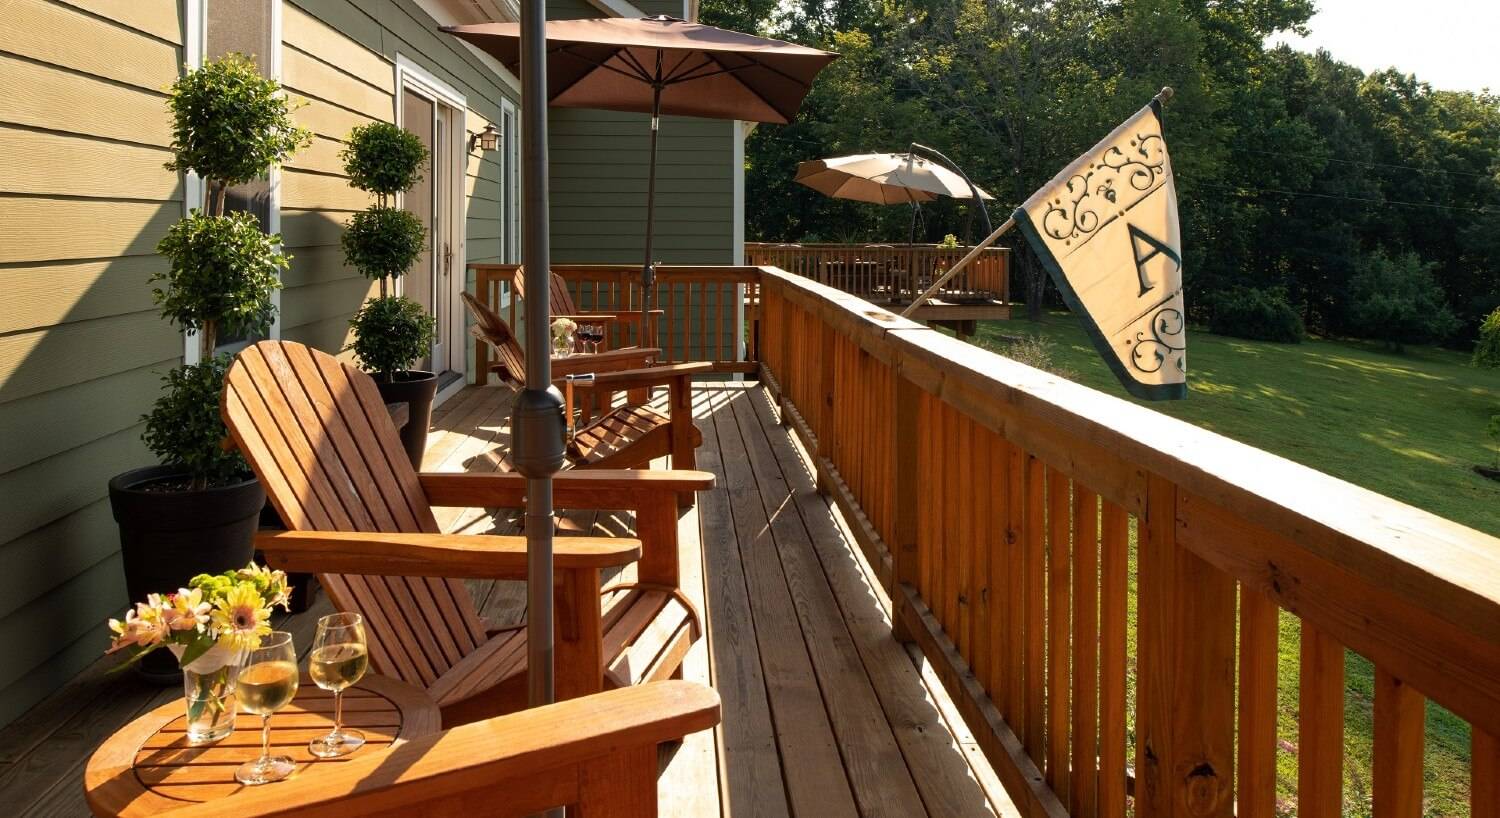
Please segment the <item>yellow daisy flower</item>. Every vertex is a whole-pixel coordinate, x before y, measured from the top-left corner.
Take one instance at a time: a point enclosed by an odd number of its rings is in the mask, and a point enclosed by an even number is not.
[[[253,584],[247,582],[238,584],[228,592],[211,613],[212,625],[218,635],[218,643],[232,650],[252,650],[258,646],[262,637],[271,631],[269,607],[264,607],[264,601]]]

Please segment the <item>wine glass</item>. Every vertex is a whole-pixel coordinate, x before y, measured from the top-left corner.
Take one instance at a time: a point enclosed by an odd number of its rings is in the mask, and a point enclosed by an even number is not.
[[[591,324],[583,324],[580,329],[580,338],[586,347],[585,351],[591,353],[598,351],[594,343],[595,326]]]
[[[286,756],[271,757],[269,746],[269,722],[271,714],[280,710],[293,700],[298,687],[297,659],[290,632],[273,631],[262,639],[260,646],[248,654],[239,674],[238,693],[240,705],[245,712],[262,716],[262,750],[259,758],[241,765],[235,772],[236,780],[247,785],[256,785],[282,780],[296,770],[292,759]]]
[[[331,758],[351,754],[365,743],[365,737],[359,731],[343,729],[341,723],[341,704],[343,691],[358,682],[368,669],[368,650],[362,618],[358,613],[347,612],[328,615],[319,619],[309,664],[310,675],[317,687],[334,692],[334,725],[332,731],[311,741],[308,752],[319,758]]]

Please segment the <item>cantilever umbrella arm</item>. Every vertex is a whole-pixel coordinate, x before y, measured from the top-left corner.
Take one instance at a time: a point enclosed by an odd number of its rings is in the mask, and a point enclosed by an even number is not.
[[[961,177],[971,192],[971,196],[981,215],[985,234],[989,235],[992,231],[992,224],[985,204],[976,185],[970,179],[960,166],[936,148],[913,142],[909,144],[908,155],[912,156],[919,150],[942,162]]]

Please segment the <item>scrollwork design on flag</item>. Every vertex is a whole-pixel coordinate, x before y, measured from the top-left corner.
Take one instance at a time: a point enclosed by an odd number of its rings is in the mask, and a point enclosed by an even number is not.
[[[1131,363],[1134,368],[1144,373],[1157,373],[1170,359],[1179,372],[1185,372],[1185,340],[1184,336],[1185,322],[1181,309],[1174,305],[1168,304],[1159,308],[1151,317],[1146,330],[1138,330],[1131,351]]]
[[[1167,155],[1164,142],[1159,134],[1137,133],[1127,146],[1113,145],[1100,154],[1099,161],[1085,172],[1075,174],[1064,184],[1063,195],[1050,199],[1041,221],[1042,230],[1051,238],[1068,243],[1073,239],[1092,233],[1118,213],[1127,209],[1157,186],[1166,173]]]

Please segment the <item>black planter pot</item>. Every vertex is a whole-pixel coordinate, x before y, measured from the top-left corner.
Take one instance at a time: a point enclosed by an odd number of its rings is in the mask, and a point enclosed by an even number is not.
[[[199,573],[216,573],[246,566],[252,558],[254,537],[265,502],[264,488],[253,478],[234,485],[189,491],[148,490],[150,485],[182,473],[173,467],[157,466],[133,470],[114,477],[109,484],[111,507],[119,528],[126,587],[132,605],[145,599],[148,594],[173,592]],[[167,651],[156,651],[142,665],[143,674],[166,681],[177,679],[175,660]]]
[[[430,425],[432,405],[437,389],[437,373],[422,371],[401,371],[396,373],[392,382],[376,381],[378,390],[386,403],[406,403],[408,408],[408,419],[406,425],[400,429],[400,435],[409,459],[415,469],[420,469]]]

